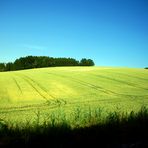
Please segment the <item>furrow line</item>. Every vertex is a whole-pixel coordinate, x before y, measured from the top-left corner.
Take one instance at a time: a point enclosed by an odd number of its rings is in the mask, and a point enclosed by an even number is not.
[[[144,88],[137,85],[133,83],[128,82],[121,80],[115,79],[105,76],[100,75],[96,75],[92,73],[93,75],[99,77],[110,80],[118,82],[122,84],[128,85],[133,87],[141,89],[148,90],[147,88]]]
[[[41,85],[37,82],[31,78],[23,74],[23,76],[30,80],[31,81],[36,85],[42,90],[49,96],[53,99],[56,99],[53,95],[49,94],[47,90]]]
[[[103,92],[107,94],[109,94],[103,87],[97,86],[93,84],[80,80],[72,77],[66,76],[64,76],[60,74],[61,75],[57,74],[59,75],[56,74],[48,73],[49,74],[55,75],[60,77],[67,78],[67,77],[78,83],[84,85],[82,86],[86,86],[93,89]]]
[[[46,100],[48,99],[34,86],[28,79],[24,78],[23,78],[35,91],[43,98]]]
[[[13,80],[21,93],[22,94],[23,94],[22,90],[16,79],[13,77],[12,78]]]

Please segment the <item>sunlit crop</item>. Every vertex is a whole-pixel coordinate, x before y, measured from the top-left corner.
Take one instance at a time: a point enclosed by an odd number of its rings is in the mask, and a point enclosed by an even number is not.
[[[46,68],[27,70],[18,71],[12,72],[0,72],[0,118],[12,122],[24,122],[29,121],[33,122],[36,117],[37,112],[39,112],[42,118],[45,119],[50,116],[62,114],[66,115],[66,120],[71,121],[73,114],[79,107],[85,119],[84,113],[90,110],[102,109],[104,115],[111,111],[118,110],[128,112],[132,110],[137,110],[143,105],[148,106],[148,71],[144,69],[117,68],[109,67],[57,67],[55,68]]]

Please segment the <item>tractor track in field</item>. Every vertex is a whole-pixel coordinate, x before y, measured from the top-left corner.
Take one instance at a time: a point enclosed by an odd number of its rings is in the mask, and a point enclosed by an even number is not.
[[[19,75],[19,77],[20,77],[26,81],[40,96],[45,99],[47,104],[51,105],[55,105],[59,106],[67,104],[67,103],[68,102],[63,99],[58,99],[52,95],[48,93],[48,91],[40,84],[28,76],[27,76],[23,74]],[[38,90],[38,88],[42,89],[41,90],[49,96],[49,98],[47,97]],[[34,85],[35,85],[38,87],[37,89]]]
[[[29,80],[36,85],[44,92],[50,97],[53,99],[56,99],[53,95],[49,94],[47,90],[40,84],[36,81],[31,78],[30,77],[23,74],[23,76]]]
[[[68,102],[62,99],[57,99],[55,102],[57,103],[51,104],[46,103],[48,102],[44,103],[31,105],[19,106],[15,107],[14,105],[14,107],[10,107],[0,108],[1,112],[0,110],[0,114],[10,113],[11,112],[26,111],[31,110],[38,109],[43,107],[43,109],[54,109],[60,107],[67,107],[65,108],[73,107],[73,105],[78,104],[90,103],[94,103],[98,102],[98,103],[102,102],[113,103],[117,102],[116,103],[126,102],[124,101],[128,101],[130,100],[126,100],[122,98],[123,99],[117,98],[116,99],[114,98],[110,99],[92,99],[92,100],[90,99],[82,101]],[[148,98],[148,95],[145,95],[141,96],[132,96],[135,97],[136,101],[140,100],[138,99],[143,99],[147,100]],[[61,101],[63,100],[64,104],[61,105]],[[143,97],[147,97],[147,98],[143,98]],[[132,97],[131,99],[133,99]]]
[[[135,76],[128,74],[122,73],[118,73],[132,78],[140,79],[146,81],[148,81],[148,79]]]
[[[48,110],[53,109],[63,106],[61,107],[64,107],[67,103],[63,105],[62,103],[62,106],[60,100],[55,100],[58,102],[56,103],[55,103],[51,105],[50,105],[47,103],[42,104],[30,105],[15,107],[10,107],[4,108],[0,108],[1,112],[0,110],[0,114],[10,113],[11,112],[26,111],[37,109],[44,107],[42,108],[45,109],[50,109]],[[64,102],[66,102],[65,100]]]
[[[42,104],[30,105],[15,107],[1,108],[0,109],[1,109],[0,114],[3,114],[13,112],[24,111],[28,111],[41,108],[43,107],[43,111],[45,109],[50,109],[48,110],[54,109],[60,107],[61,107],[61,106],[56,104],[50,105],[49,105],[46,103]],[[115,98],[112,99],[102,99],[98,100],[100,99],[87,100],[81,101],[69,102],[66,106],[62,106],[63,107],[69,108],[70,107],[74,107],[73,105],[79,104],[90,103],[94,103],[98,102],[98,103],[102,102],[113,103],[117,102],[116,103],[126,102],[124,101],[128,101],[130,100],[119,99],[118,101],[117,97],[115,101]],[[146,97],[145,99],[147,99]]]
[[[43,95],[31,82],[25,77],[22,77],[34,90],[43,98],[46,100],[49,99]]]
[[[36,108],[44,107],[45,106],[45,102],[44,104],[39,104],[29,105],[19,106],[15,107],[17,106],[11,107],[0,108],[1,109],[0,113],[4,113],[16,111],[23,111],[30,110]],[[8,111],[5,111],[6,110]]]
[[[137,85],[133,83],[125,81],[112,78],[105,76],[100,75],[96,74],[98,75],[91,73],[93,75],[97,77],[99,77],[110,80],[118,82],[122,84],[128,85],[133,87],[145,90],[148,90],[148,88],[144,88]]]
[[[28,111],[41,108],[44,109],[50,109],[48,110],[54,109],[62,106],[57,104],[50,105],[46,103],[43,104],[31,105],[22,106],[18,107],[12,107],[4,108],[0,108],[1,112],[0,110],[0,114],[10,113],[13,112],[24,111]]]
[[[24,76],[26,77],[35,84],[48,95],[48,96],[52,98],[52,100],[50,99],[51,100],[47,99],[48,103],[50,102],[48,101],[53,101],[53,102],[58,104],[59,105],[66,104],[66,101],[62,99],[58,99],[52,95],[48,93],[48,91],[40,84],[31,78],[25,75]]]
[[[23,94],[22,90],[19,84],[15,78],[13,76],[12,78],[20,92],[22,93],[20,94]]]
[[[65,78],[67,78],[67,77],[71,79],[76,82],[79,82],[77,83],[84,85],[82,86],[86,86],[93,89],[98,90],[105,93],[106,94],[113,94],[117,96],[122,96],[131,98],[140,97],[138,96],[133,95],[121,94],[108,89],[102,88],[104,87],[97,86],[93,84],[80,80],[72,77],[59,74],[52,73],[48,73],[46,74],[54,75]],[[143,95],[146,96],[148,95]],[[147,88],[146,90],[148,90]],[[120,82],[121,84],[121,81]]]
[[[44,107],[49,108],[47,109],[52,109],[63,106],[67,104],[67,101],[66,101],[62,99],[56,99],[54,103],[50,104],[48,102],[39,104],[27,105],[22,106],[6,107],[0,108],[0,114],[5,113],[13,112],[22,111],[26,111],[30,110],[37,109]]]
[[[67,78],[67,77],[73,80],[73,81],[78,83],[84,86],[97,90],[101,91],[107,94],[108,94],[110,93],[106,91],[103,87],[97,86],[93,84],[80,80],[69,76],[65,76],[60,74],[61,75],[57,74],[47,73],[48,74],[55,75],[60,77]]]
[[[133,75],[132,75],[125,73],[114,71],[113,70],[114,73],[126,76],[133,78],[140,79],[146,81],[148,81],[148,79],[140,77]],[[105,72],[107,73],[111,73],[112,75],[112,72],[108,71]],[[137,73],[133,72],[135,73],[133,74],[139,74]]]
[[[111,94],[109,93],[116,94],[118,93],[112,91],[99,86],[97,86],[93,84],[80,80],[69,76],[65,76],[60,74],[61,75],[57,74],[47,73],[50,74],[55,75],[60,77],[67,78],[67,77],[78,83],[84,85],[82,86],[86,86],[93,89],[98,90],[105,93],[106,94]]]

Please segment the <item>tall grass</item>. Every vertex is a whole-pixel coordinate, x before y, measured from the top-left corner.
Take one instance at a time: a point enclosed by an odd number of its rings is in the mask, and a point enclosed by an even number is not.
[[[28,121],[23,125],[15,124],[10,124],[1,119],[0,120],[0,147],[47,147],[79,147],[80,145],[85,146],[94,147],[92,146],[123,148],[136,147],[148,147],[147,137],[148,131],[148,108],[143,106],[137,113],[133,111],[129,113],[121,112],[118,111],[109,113],[105,118],[102,118],[102,109],[93,110],[89,107],[87,112],[84,113],[79,107],[74,110],[73,119],[72,123],[68,121],[64,113],[59,114],[61,115],[53,114],[47,119],[43,121],[45,122],[40,122],[40,116],[41,116],[40,112],[36,112],[36,119],[34,124]]]

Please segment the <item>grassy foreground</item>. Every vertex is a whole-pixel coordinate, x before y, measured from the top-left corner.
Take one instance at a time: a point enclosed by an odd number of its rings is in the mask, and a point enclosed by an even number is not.
[[[100,119],[99,113],[96,117],[92,116],[87,117],[87,121],[86,121],[89,126],[83,127],[78,126],[73,128],[68,124],[65,118],[56,123],[53,118],[51,121],[47,121],[40,125],[37,119],[33,127],[32,124],[26,124],[22,127],[18,126],[13,126],[1,120],[0,123],[0,147],[4,148],[7,147],[22,147],[26,148],[33,147],[55,147],[59,148],[80,147],[90,147],[113,148],[147,148],[148,146],[147,136],[148,130],[148,110],[146,107],[142,107],[138,112],[132,112],[129,114],[121,112],[113,112],[108,115],[104,120]],[[74,117],[79,116],[77,112]],[[81,119],[77,119],[76,122],[79,120]]]

